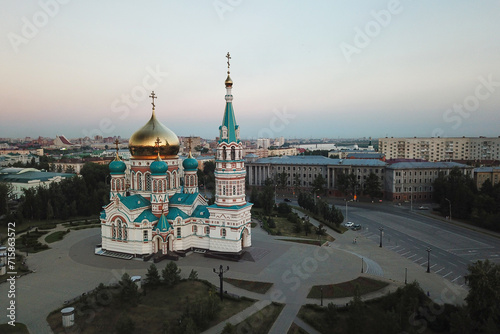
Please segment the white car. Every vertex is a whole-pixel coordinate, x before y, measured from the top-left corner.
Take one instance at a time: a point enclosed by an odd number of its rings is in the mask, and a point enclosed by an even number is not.
[[[347,222],[343,225],[348,228],[349,228],[353,226],[355,224],[351,222]]]

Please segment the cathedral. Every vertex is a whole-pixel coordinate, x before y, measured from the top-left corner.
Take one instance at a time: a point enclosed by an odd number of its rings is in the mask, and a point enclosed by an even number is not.
[[[208,205],[207,200],[199,193],[197,175],[198,161],[190,154],[182,163],[178,156],[179,141],[175,133],[158,121],[155,111],[155,93],[151,93],[152,103],[152,114],[150,120],[129,138],[129,148],[131,155],[130,174],[125,174],[126,166],[117,154],[115,160],[109,164],[111,178],[110,203],[104,206],[100,216],[101,224],[102,247],[100,254],[105,255],[118,253],[138,257],[154,254],[171,254],[193,250],[235,254],[241,252],[243,248],[251,246],[251,203],[246,203],[245,188],[245,170],[243,158],[243,150],[232,104],[232,82],[229,69],[229,61],[230,57],[228,52],[228,66],[225,97],[226,103],[222,123],[219,129],[219,138],[215,159],[215,204]],[[181,166],[184,175],[181,183]]]

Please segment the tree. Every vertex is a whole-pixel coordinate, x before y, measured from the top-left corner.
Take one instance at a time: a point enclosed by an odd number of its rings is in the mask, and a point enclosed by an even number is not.
[[[119,283],[120,288],[119,299],[124,306],[136,306],[138,302],[140,297],[140,293],[138,291],[137,285],[133,282],[128,274],[124,273]]]
[[[469,292],[466,298],[467,306],[469,314],[477,330],[481,330],[487,323],[490,319],[498,323],[500,320],[500,265],[492,263],[488,259],[485,261],[479,261],[467,267],[469,272],[465,277],[466,281],[469,287]]]
[[[276,174],[276,184],[278,188],[279,189],[281,190],[286,188],[287,186],[288,178],[288,174],[284,171],[281,173]]]
[[[180,281],[181,277],[180,278],[181,269],[178,268],[175,262],[171,261],[167,264],[167,265],[162,271],[162,273],[163,283],[169,287],[171,287],[175,285]]]
[[[198,279],[198,275],[197,271],[196,271],[193,269],[192,269],[189,275],[188,279],[191,280],[196,280]]]
[[[151,264],[146,275],[147,280],[147,284],[154,287],[155,286],[159,285],[161,282],[159,273],[157,268],[155,264]]]
[[[370,196],[372,200],[375,198],[381,197],[382,195],[382,189],[380,181],[378,176],[372,172],[373,173],[370,173],[365,182],[365,184],[364,193]]]
[[[260,194],[259,199],[265,215],[270,215],[274,206],[275,202],[274,199],[275,195],[275,191],[274,187],[273,180],[268,178],[265,182],[265,185],[262,192]]]
[[[326,187],[325,189],[326,183],[326,179],[320,174],[318,174],[315,178],[312,183],[313,193],[316,195],[322,195],[326,193]]]
[[[450,172],[449,175],[440,174],[433,184],[433,199],[435,202],[440,204],[442,215],[450,215],[449,209],[451,202],[452,217],[468,219],[471,214],[475,196],[476,190],[473,180],[462,172],[458,167],[454,167]]]
[[[9,213],[9,208],[8,203],[11,198],[12,198],[13,194],[13,188],[11,183],[1,182],[0,183],[0,216],[5,215]]]

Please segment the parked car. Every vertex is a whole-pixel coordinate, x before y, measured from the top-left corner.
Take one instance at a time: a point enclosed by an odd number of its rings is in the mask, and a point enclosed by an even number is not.
[[[360,230],[361,230],[361,225],[359,224],[355,224],[350,228],[355,231]]]
[[[285,197],[284,202],[291,202],[291,200],[287,198],[286,199]]]
[[[348,228],[349,228],[353,226],[355,224],[351,222],[347,222],[343,225]]]
[[[428,210],[428,207],[424,206],[421,206],[417,209],[422,210]]]

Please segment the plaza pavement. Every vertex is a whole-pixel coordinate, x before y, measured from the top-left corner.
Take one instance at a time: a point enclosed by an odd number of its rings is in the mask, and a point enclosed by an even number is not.
[[[266,306],[272,301],[284,303],[285,307],[271,329],[270,333],[286,333],[293,322],[304,327],[309,327],[295,316],[302,305],[308,303],[321,303],[316,299],[306,299],[312,285],[337,283],[351,280],[361,275],[371,276],[392,283],[384,291],[376,292],[362,298],[372,298],[393,290],[404,283],[404,269],[408,267],[408,282],[417,280],[436,302],[462,303],[466,294],[465,290],[432,273],[426,273],[426,268],[383,248],[353,231],[348,231],[341,235],[327,228],[327,232],[337,240],[322,247],[275,240],[283,237],[271,236],[257,226],[252,231],[252,247],[250,252],[256,261],[227,262],[206,258],[199,254],[192,254],[179,260],[177,264],[182,270],[182,276],[186,277],[193,268],[201,279],[206,279],[218,287],[220,278],[211,270],[222,264],[230,267],[225,277],[275,283],[271,289],[263,295],[240,289],[225,283],[224,288],[227,292],[254,298],[260,302],[227,320],[235,324]],[[27,325],[31,333],[52,333],[45,319],[49,312],[62,306],[62,303],[94,288],[100,283],[108,284],[118,281],[124,273],[145,276],[150,263],[137,260],[122,260],[94,255],[94,246],[100,242],[100,229],[73,230],[61,241],[50,244],[51,249],[27,256],[28,266],[36,272],[16,279],[16,320]],[[0,284],[0,308],[6,315],[8,284]],[[324,305],[330,302],[341,305],[348,303],[350,298],[324,300]],[[224,326],[224,322],[210,329],[205,333],[219,333]],[[157,265],[160,271],[168,263],[164,261]],[[85,314],[91,322],[93,313]],[[2,315],[1,324],[9,319]],[[315,333],[314,329],[306,328],[308,332]],[[351,242],[357,236],[357,244]],[[362,262],[364,274],[360,274]],[[319,223],[311,219],[313,225]]]

